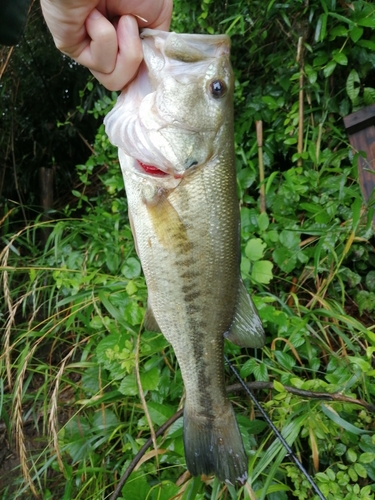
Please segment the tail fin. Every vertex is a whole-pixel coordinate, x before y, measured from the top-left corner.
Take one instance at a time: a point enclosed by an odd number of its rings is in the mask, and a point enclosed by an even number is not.
[[[248,464],[241,437],[232,406],[229,404],[227,408],[223,408],[222,413],[214,418],[195,414],[185,406],[184,415],[184,442],[187,467],[190,473],[194,476],[203,474],[207,475],[214,473],[220,481],[228,482],[234,485],[235,483],[244,484],[247,479]]]

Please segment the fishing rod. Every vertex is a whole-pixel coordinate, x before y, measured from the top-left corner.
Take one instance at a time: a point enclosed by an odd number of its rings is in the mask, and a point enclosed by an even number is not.
[[[314,491],[318,496],[322,500],[326,500],[326,499],[314,481],[295,454],[282,435],[275,426],[256,398],[252,392],[243,380],[235,368],[228,359],[226,355],[224,355],[225,361],[240,383],[245,392],[248,394],[252,401],[259,411],[264,419],[287,451],[290,457],[294,462],[298,468],[304,475]]]

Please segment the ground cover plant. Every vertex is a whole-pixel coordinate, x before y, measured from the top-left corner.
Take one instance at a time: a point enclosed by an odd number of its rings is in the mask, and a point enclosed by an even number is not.
[[[186,2],[176,0],[172,26],[175,31],[225,33],[231,35],[235,85],[236,159],[241,222],[242,276],[255,301],[268,336],[264,350],[241,349],[227,342],[226,353],[243,378],[252,385],[258,399],[328,500],[375,499],[374,375],[375,327],[374,208],[365,204],[358,184],[357,153],[350,148],[342,117],[375,101],[375,7],[370,1],[336,2],[332,0],[283,2],[268,1]],[[183,406],[183,384],[173,351],[162,335],[141,329],[148,296],[128,223],[126,201],[115,149],[108,142],[101,122],[117,95],[100,93],[94,80],[88,79],[73,118],[67,117],[58,134],[72,134],[78,114],[95,120],[97,130],[88,159],[77,166],[72,198],[43,221],[41,215],[23,224],[21,206],[3,201],[0,263],[2,347],[0,360],[0,498],[109,499],[125,470],[148,438],[153,441],[122,489],[120,498],[136,500],[202,499],[316,499],[311,488],[228,370],[227,380],[249,460],[249,483],[238,490],[220,483],[213,477],[191,478],[186,471],[180,417],[157,439],[154,432]],[[27,207],[26,216],[37,209]]]

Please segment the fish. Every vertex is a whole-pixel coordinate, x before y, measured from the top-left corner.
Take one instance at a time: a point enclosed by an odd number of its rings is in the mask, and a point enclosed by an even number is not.
[[[224,370],[224,338],[243,347],[263,347],[266,336],[254,304],[240,276],[240,221],[236,182],[233,122],[233,97],[234,79],[230,61],[230,38],[225,35],[184,34],[145,29],[141,33],[144,59],[136,77],[120,95],[114,107],[105,118],[105,128],[111,142],[118,147],[119,160],[125,184],[130,225],[148,289],[148,301],[144,324],[147,330],[162,332],[173,348],[180,367],[185,389],[184,424],[184,447],[187,468],[193,476],[215,474],[221,482],[244,485],[248,476],[248,462],[232,405],[226,394]]]

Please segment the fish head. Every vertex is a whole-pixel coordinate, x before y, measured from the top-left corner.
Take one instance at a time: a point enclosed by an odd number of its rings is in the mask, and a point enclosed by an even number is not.
[[[232,113],[233,77],[230,61],[230,39],[225,35],[199,35],[181,34],[145,29],[141,35],[144,54],[144,60],[136,78],[120,96],[114,108],[105,118],[106,130],[111,142],[118,146],[124,153],[138,161],[132,165],[143,175],[168,175],[175,179],[180,179],[196,169],[219,157],[228,129],[232,129]]]

